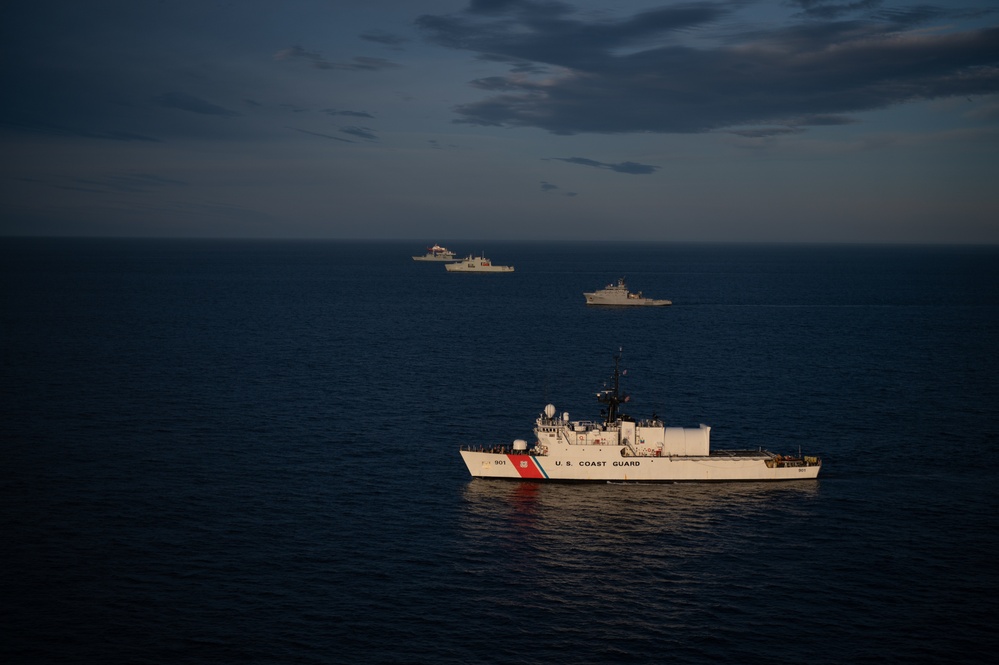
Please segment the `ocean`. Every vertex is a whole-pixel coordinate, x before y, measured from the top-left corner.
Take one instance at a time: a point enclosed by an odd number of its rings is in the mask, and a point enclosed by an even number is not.
[[[511,275],[448,274],[442,265],[413,262],[424,242],[0,239],[3,587],[1,655],[7,663],[873,663],[991,663],[999,652],[999,509],[999,247],[511,243],[440,243],[517,268]],[[673,426],[711,425],[714,448],[753,447],[823,457],[820,479],[779,484],[548,484],[470,479],[458,446],[530,439],[534,419],[549,401],[578,420],[599,417],[595,393],[609,381],[619,351],[632,415],[657,414]],[[650,297],[672,299],[672,308],[587,309],[582,294],[621,278]]]

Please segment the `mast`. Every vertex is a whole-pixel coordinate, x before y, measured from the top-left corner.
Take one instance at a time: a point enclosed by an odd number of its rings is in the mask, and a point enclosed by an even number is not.
[[[596,396],[599,402],[606,405],[605,416],[605,425],[611,425],[616,422],[619,416],[619,405],[629,400],[628,396],[622,397],[620,393],[620,379],[621,373],[619,365],[621,357],[620,349],[614,358],[615,363],[611,389],[606,389],[598,392]]]

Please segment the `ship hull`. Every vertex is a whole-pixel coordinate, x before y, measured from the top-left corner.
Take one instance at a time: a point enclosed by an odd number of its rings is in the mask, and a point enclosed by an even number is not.
[[[616,307],[621,306],[667,306],[673,303],[669,300],[643,297],[642,292],[632,293],[627,289],[623,277],[615,284],[609,284],[603,289],[592,292],[584,292],[584,297],[587,305]]]
[[[582,451],[536,455],[523,452],[489,452],[462,450],[461,454],[472,477],[549,481],[636,482],[708,482],[805,480],[817,478],[821,464],[814,464],[777,462],[771,453],[740,451],[721,451],[705,456],[622,457],[618,447],[588,447]]]
[[[560,413],[550,402],[535,421],[535,443],[529,445],[525,439],[516,439],[512,443],[482,447],[463,446],[459,451],[472,477],[553,481],[637,482],[708,482],[809,480],[817,478],[823,462],[816,456],[783,456],[760,448],[752,450],[710,450],[710,426],[686,427],[667,426],[654,415],[651,419],[637,420],[618,411],[631,398],[621,395],[619,382],[622,375],[616,357],[612,386],[597,393],[597,400],[604,406],[602,422],[571,420],[568,412]]]
[[[494,265],[491,260],[481,256],[474,257],[470,255],[469,256],[456,262],[448,263],[445,267],[448,272],[487,273],[492,273],[513,272],[514,268],[510,266]]]
[[[587,305],[592,306],[622,307],[633,306],[669,306],[673,302],[666,300],[615,298],[616,299],[595,297],[594,294],[584,293]]]
[[[492,273],[513,272],[515,268],[508,266],[478,265],[467,264],[460,262],[454,263],[448,263],[445,269],[449,272],[484,273]]]

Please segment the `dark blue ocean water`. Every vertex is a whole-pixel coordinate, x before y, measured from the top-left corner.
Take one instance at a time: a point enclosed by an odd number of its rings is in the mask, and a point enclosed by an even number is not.
[[[0,239],[3,575],[0,657],[14,663],[834,663],[991,662],[999,648],[999,466],[999,248],[489,244],[486,255],[517,267],[510,275],[456,275],[409,259],[423,243],[254,242]],[[714,447],[757,447],[823,456],[820,480],[778,485],[549,485],[469,479],[457,446],[530,439],[532,420],[549,400],[578,419],[598,416],[594,394],[609,376],[620,347],[634,416],[657,413],[675,425],[711,424]],[[673,299],[674,307],[625,311],[586,309],[581,293],[623,276],[646,295]]]

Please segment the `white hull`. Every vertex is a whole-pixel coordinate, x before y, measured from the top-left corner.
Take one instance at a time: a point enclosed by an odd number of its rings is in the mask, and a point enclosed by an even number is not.
[[[414,261],[447,262],[460,261],[461,259],[456,257],[455,253],[435,243],[434,247],[429,247],[427,253],[424,255],[412,257]]]
[[[775,462],[773,454],[765,452],[749,453],[741,451],[730,456],[723,451],[707,456],[622,457],[619,448],[587,446],[575,451],[552,451],[545,455],[537,455],[519,451],[499,453],[462,450],[461,454],[472,477],[522,479],[542,481],[667,482],[772,481],[816,479],[822,465]]]

